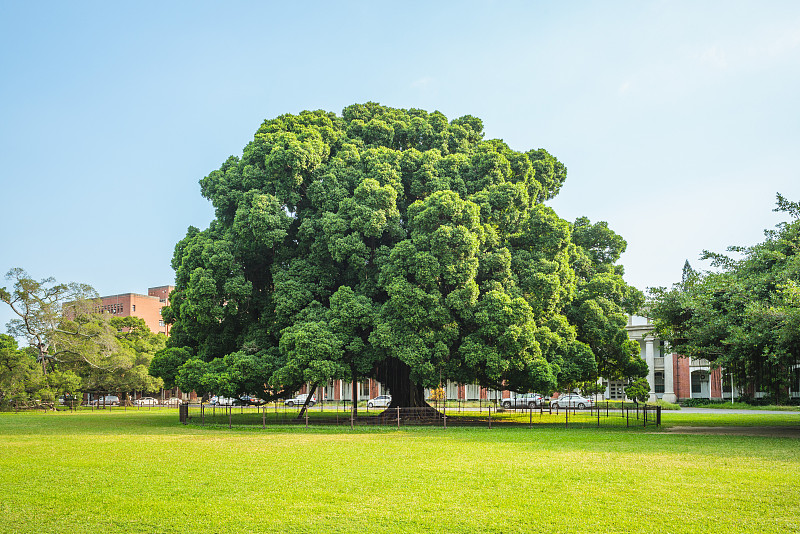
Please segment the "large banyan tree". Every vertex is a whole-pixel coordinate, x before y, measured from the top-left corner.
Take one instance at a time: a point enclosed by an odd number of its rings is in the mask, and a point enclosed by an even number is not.
[[[500,140],[484,140],[482,120],[468,115],[449,122],[442,113],[399,109],[368,103],[345,107],[341,116],[319,110],[265,120],[240,157],[231,157],[200,182],[203,196],[213,203],[217,216],[205,231],[191,227],[175,249],[176,289],[163,316],[172,325],[170,346],[153,361],[164,379],[187,390],[225,394],[249,393],[272,399],[297,390],[303,385],[376,378],[389,388],[394,406],[424,406],[423,388],[452,381],[520,391],[552,391],[599,375],[643,376],[647,371],[638,357],[638,345],[625,336],[626,315],[641,305],[642,293],[624,283],[618,260],[626,243],[603,223],[593,224],[583,217],[571,225],[543,203],[557,194],[566,176],[566,168],[545,150],[514,151]]]

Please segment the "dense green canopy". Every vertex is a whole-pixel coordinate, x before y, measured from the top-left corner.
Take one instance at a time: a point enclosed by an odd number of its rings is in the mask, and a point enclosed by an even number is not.
[[[774,401],[784,402],[791,382],[797,385],[800,360],[800,206],[778,195],[778,210],[791,215],[791,222],[779,224],[776,230],[767,231],[763,242],[751,247],[730,247],[729,251],[738,254],[737,258],[704,251],[703,259],[711,259],[716,271],[700,273],[694,271],[686,262],[682,281],[670,290],[659,288],[653,290],[649,307],[658,335],[669,342],[676,352],[695,358],[704,358],[719,366],[741,386],[750,386],[770,393]]]
[[[215,205],[216,218],[206,230],[191,229],[175,248],[176,289],[163,316],[173,324],[170,346],[184,348],[183,357],[169,359],[180,368],[158,372],[198,391],[259,393],[268,397],[294,391],[306,382],[323,384],[332,379],[378,378],[391,389],[394,404],[413,407],[423,403],[422,388],[450,380],[521,391],[548,391],[597,376],[598,365],[615,373],[643,372],[633,364],[637,351],[626,341],[624,315],[641,303],[641,293],[623,283],[617,261],[626,243],[603,224],[592,225],[584,218],[571,226],[543,203],[557,194],[566,176],[566,168],[545,150],[515,151],[499,140],[484,140],[482,120],[468,115],[449,122],[440,112],[394,109],[371,103],[346,107],[341,116],[319,110],[265,120],[239,158],[232,157],[201,181],[202,194]]]

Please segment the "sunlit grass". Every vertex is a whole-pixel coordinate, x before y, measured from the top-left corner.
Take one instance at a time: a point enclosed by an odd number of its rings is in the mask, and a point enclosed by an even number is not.
[[[208,427],[177,425],[177,410],[0,414],[0,532],[365,532],[800,532],[800,440],[787,438],[674,435],[646,430],[571,428],[544,426],[509,428],[356,427],[338,426],[284,426]],[[702,425],[705,419],[693,414],[670,414],[669,421],[681,415],[680,425]],[[798,416],[769,414],[771,425],[798,424]],[[746,415],[740,422],[758,422],[762,415]]]

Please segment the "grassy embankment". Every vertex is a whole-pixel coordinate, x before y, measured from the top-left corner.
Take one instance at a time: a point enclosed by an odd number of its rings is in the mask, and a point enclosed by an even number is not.
[[[800,532],[800,440],[788,438],[665,434],[640,428],[574,429],[540,425],[533,428],[442,428],[300,427],[206,427],[177,425],[177,410],[130,411],[0,414],[0,533],[103,532],[398,532]],[[718,416],[671,413],[666,423],[691,426],[749,424],[798,425],[800,418],[786,414]]]

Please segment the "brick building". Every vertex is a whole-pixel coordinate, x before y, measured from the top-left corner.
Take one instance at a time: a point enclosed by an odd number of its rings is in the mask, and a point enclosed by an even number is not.
[[[674,402],[686,399],[698,398],[705,399],[734,399],[745,393],[756,398],[766,396],[766,392],[759,391],[755,384],[733,384],[731,377],[718,366],[714,366],[706,359],[691,358],[674,353],[663,342],[652,335],[653,326],[649,318],[633,316],[629,319],[627,329],[629,338],[639,342],[641,349],[641,357],[647,362],[649,370],[648,379],[651,389],[650,400],[663,399],[668,402]],[[800,368],[796,367],[786,371],[792,373],[788,396],[793,399],[800,399]],[[624,397],[624,381],[603,382],[607,386],[605,398],[620,399]]]
[[[174,286],[167,285],[149,288],[147,295],[132,293],[126,293],[100,297],[101,302],[99,307],[101,311],[107,312],[119,317],[133,316],[143,319],[152,332],[169,336],[169,325],[164,322],[161,316],[161,310],[167,303],[170,292],[174,290]]]

